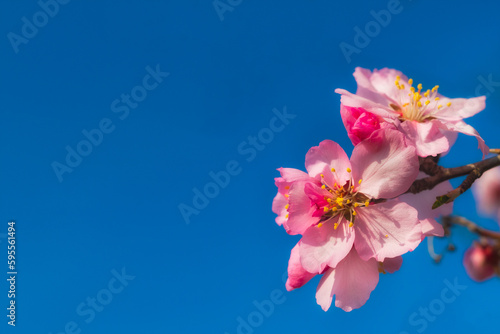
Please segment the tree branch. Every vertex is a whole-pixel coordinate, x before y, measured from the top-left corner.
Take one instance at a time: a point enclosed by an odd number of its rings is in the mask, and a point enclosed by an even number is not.
[[[470,231],[484,237],[500,240],[500,233],[483,228],[463,217],[457,216],[446,216],[441,219],[446,230],[446,226],[457,225],[467,227]]]
[[[434,203],[433,208],[437,208],[441,205],[452,202],[454,200],[460,195],[471,187],[474,181],[482,175],[486,171],[497,166],[500,166],[500,149],[494,149],[489,151],[499,155],[471,164],[459,167],[449,168],[444,168],[438,165],[430,159],[424,158],[420,160],[421,164],[420,170],[421,170],[431,175],[429,177],[415,181],[407,192],[415,194],[426,190],[430,190],[440,183],[454,178],[467,175],[467,177],[459,187],[444,195],[437,197],[437,201]]]

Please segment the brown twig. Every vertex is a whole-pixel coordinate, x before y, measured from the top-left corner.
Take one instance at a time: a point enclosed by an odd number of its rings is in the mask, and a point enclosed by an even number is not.
[[[442,219],[445,230],[447,226],[456,225],[463,226],[468,228],[468,230],[479,235],[480,236],[500,240],[500,232],[497,232],[486,229],[479,226],[473,222],[463,217],[457,216],[446,216]]]
[[[474,181],[482,175],[486,171],[497,166],[500,166],[500,149],[499,154],[495,156],[475,163],[453,168],[444,168],[434,163],[428,158],[421,159],[421,170],[426,169],[431,176],[414,182],[407,192],[416,194],[425,190],[429,190],[433,188],[438,184],[447,180],[467,175],[467,177],[459,187],[444,195],[437,197],[437,200],[433,207],[434,208],[438,207],[443,204],[452,202],[454,200],[460,195],[471,187]],[[496,152],[498,150],[493,148],[492,152]]]

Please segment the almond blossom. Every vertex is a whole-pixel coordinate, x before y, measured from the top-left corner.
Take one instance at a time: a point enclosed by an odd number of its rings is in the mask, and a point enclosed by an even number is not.
[[[479,212],[488,216],[494,216],[500,224],[500,167],[496,167],[483,173],[483,175],[473,184],[472,188]]]
[[[413,80],[408,78],[399,71],[387,68],[371,71],[359,67],[355,69],[354,76],[358,85],[356,95],[340,88],[335,91],[341,95],[341,115],[349,136],[354,145],[369,136],[371,131],[389,126],[397,129],[404,133],[409,140],[416,148],[418,155],[423,157],[447,152],[454,143],[459,132],[476,137],[483,155],[488,154],[488,147],[475,129],[462,120],[476,114],[485,108],[485,96],[467,99],[461,98],[450,99],[438,93],[439,86],[435,86],[431,89],[423,90],[422,83],[413,88]]]
[[[277,223],[284,226],[288,234],[303,234],[302,238],[297,245],[301,264],[304,270],[312,274],[322,273],[327,267],[334,268],[347,256],[353,247],[364,262],[372,258],[378,261],[399,256],[414,249],[421,241],[422,227],[418,218],[418,212],[411,206],[395,198],[406,191],[418,175],[419,163],[413,147],[406,144],[404,136],[398,130],[376,131],[369,140],[365,140],[355,147],[350,160],[342,148],[335,142],[328,140],[321,142],[319,146],[311,148],[306,156],[306,173],[291,169],[280,169],[282,176],[276,179],[278,191],[273,203],[273,211],[278,214]],[[380,198],[390,200],[379,202],[373,200]]]

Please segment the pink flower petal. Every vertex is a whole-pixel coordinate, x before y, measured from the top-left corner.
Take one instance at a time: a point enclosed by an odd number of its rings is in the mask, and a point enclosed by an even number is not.
[[[317,288],[316,298],[318,303],[324,311],[328,310],[332,301],[333,295],[336,295],[335,306],[343,309],[344,311],[349,312],[364,305],[372,292],[378,283],[379,278],[378,265],[376,261],[372,259],[364,261],[359,257],[354,249],[338,265],[335,269],[329,268],[323,276]]]
[[[341,95],[341,104],[351,107],[356,108],[361,108],[366,110],[375,115],[385,118],[389,121],[389,120],[393,120],[397,121],[398,115],[394,110],[389,107],[389,105],[385,105],[377,103],[365,98],[351,93],[343,89],[336,89],[335,92]]]
[[[392,274],[393,273],[399,270],[402,264],[403,260],[401,256],[397,256],[399,257],[391,258],[386,258],[383,262],[383,269],[387,272]]]
[[[325,180],[329,185],[333,186],[334,182],[340,185],[344,185],[348,180],[350,176],[346,170],[352,166],[347,155],[340,145],[330,140],[324,140],[318,145],[320,146],[313,147],[307,152],[305,165],[311,177],[319,179],[321,174],[323,174]],[[331,168],[335,168],[335,173],[332,174]]]
[[[375,69],[371,74],[369,70],[356,68],[354,76],[358,85],[358,89],[357,94],[359,94],[361,89],[362,96],[366,96],[363,94],[368,94],[367,90],[371,90],[383,96],[388,101],[387,106],[391,103],[398,104],[399,97],[401,96],[401,92],[395,84],[398,75],[400,77],[399,84],[404,84],[409,90],[409,85],[407,81],[407,77],[401,72],[393,69],[385,68],[379,70]],[[375,100],[372,93],[369,98]]]
[[[406,121],[401,124],[401,127],[403,131],[409,139],[412,144],[415,145],[418,155],[422,157],[431,156],[435,156],[449,150],[449,142],[446,136],[441,132],[440,127],[437,121],[432,120],[430,121],[422,122],[410,121]]]
[[[293,235],[298,234],[302,234],[311,226],[317,223],[320,218],[312,215],[316,211],[316,207],[312,205],[310,200],[304,190],[305,186],[308,182],[304,181],[297,181],[292,184],[289,193],[289,207],[288,212],[289,216],[284,225],[288,233]]]
[[[482,96],[468,99],[462,98],[449,99],[440,95],[440,104],[446,107],[444,107],[437,110],[433,113],[433,116],[439,119],[450,121],[459,121],[465,118],[473,116],[481,111],[485,109],[485,101],[486,97]],[[448,107],[446,106],[448,102],[452,104]]]
[[[407,204],[396,199],[364,208],[358,208],[357,213],[357,217],[354,223],[354,227],[356,235],[355,244],[355,248],[362,259],[367,260],[374,257],[377,261],[382,261],[386,258],[396,257],[413,250],[418,246],[421,240],[421,226],[418,219],[418,212],[412,207]]]
[[[478,142],[478,148],[482,151],[483,155],[483,157],[487,155],[489,153],[489,149],[488,147],[477,131],[471,126],[465,123],[466,122],[458,121],[460,122],[448,123],[444,124],[450,131],[454,131],[462,133],[467,135],[476,137],[476,138]]]
[[[418,213],[418,219],[421,220],[423,236],[431,235],[438,236],[443,236],[444,231],[441,224],[438,223],[434,218],[451,214],[453,209],[453,203],[450,203],[443,205],[436,209],[432,209],[432,206],[436,200],[436,197],[446,194],[452,190],[453,188],[450,182],[446,181],[436,185],[432,190],[427,190],[417,194],[408,193],[400,196],[399,200],[408,204],[416,209]],[[420,172],[417,179],[428,177],[425,173]]]
[[[419,164],[417,156],[415,153],[415,148],[411,146],[406,146],[404,136],[398,131],[385,129],[378,131],[369,139],[362,142],[354,148],[351,158],[352,170],[352,174],[355,184],[362,178],[362,182],[358,189],[362,193],[375,198],[393,198],[407,191],[418,174]]]
[[[496,167],[487,171],[477,180],[473,183],[472,189],[478,210],[482,215],[491,216],[498,216],[500,221],[500,167]]]
[[[288,212],[285,208],[285,207],[288,202],[288,201],[282,194],[278,193],[275,197],[272,204],[272,210],[275,214],[279,215],[275,218],[276,223],[281,227],[286,220],[286,217],[285,217]]]
[[[292,249],[291,253],[288,266],[288,278],[286,284],[286,288],[288,292],[294,289],[302,287],[305,284],[312,278],[316,275],[308,272],[303,268],[300,262],[299,247],[299,243]]]
[[[308,229],[304,234],[301,240],[299,249],[300,251],[301,263],[304,269],[312,273],[321,273],[327,266],[334,267],[348,254],[351,249],[355,239],[353,229],[348,227],[348,225],[344,219],[335,231],[334,226],[333,219],[323,223],[322,227],[313,226]]]

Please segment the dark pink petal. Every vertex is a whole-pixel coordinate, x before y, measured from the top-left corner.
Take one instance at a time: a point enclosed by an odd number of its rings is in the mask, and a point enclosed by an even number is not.
[[[403,134],[398,131],[386,129],[377,131],[374,135],[367,140],[365,140],[355,147],[351,156],[352,174],[355,185],[362,178],[358,191],[373,198],[392,198],[406,192],[418,175],[419,163],[414,147],[406,145]]]
[[[361,108],[354,108],[342,105],[340,110],[342,119],[348,135],[354,145],[356,145],[361,141],[369,137],[372,133],[380,128],[380,122],[379,117]]]
[[[418,155],[422,157],[431,156],[435,156],[449,150],[449,141],[440,129],[440,127],[437,121],[432,120],[424,122],[408,121],[401,123],[402,130],[416,148]]]
[[[354,223],[354,227],[356,235],[355,243],[355,247],[360,257],[365,260],[374,258],[378,261],[382,261],[386,258],[392,258],[413,250],[418,246],[421,241],[421,226],[418,219],[418,214],[416,210],[407,204],[396,199],[379,204],[375,204],[365,208],[358,208],[357,213],[357,217]]]
[[[312,278],[316,275],[308,272],[303,268],[300,262],[299,247],[299,243],[292,249],[291,253],[288,266],[288,278],[286,284],[286,288],[289,292],[294,289],[302,287],[305,284]]]
[[[289,196],[288,201],[289,205],[288,212],[289,216],[284,225],[288,233],[293,235],[298,234],[302,234],[311,226],[317,223],[320,217],[314,217],[313,214],[316,210],[316,206],[312,205],[310,200],[304,190],[307,181],[298,181],[293,183],[289,191]]]
[[[340,146],[340,145],[330,140],[324,140],[318,145],[320,146],[313,147],[307,152],[305,164],[310,176],[314,178],[320,179],[320,174],[324,174],[324,179],[332,188],[334,183],[338,183],[340,185],[344,185],[348,180],[350,175],[347,172],[347,168],[351,167],[348,156]],[[336,170],[333,174],[331,170],[333,168]]]
[[[344,218],[336,230],[334,228],[334,223],[337,219],[335,218],[323,223],[322,227],[313,226],[308,229],[304,234],[301,240],[299,249],[300,253],[301,263],[304,269],[312,273],[321,273],[327,266],[334,267],[348,254],[351,249],[355,239],[353,229],[349,228]]]
[[[391,274],[399,270],[402,264],[403,260],[401,256],[397,256],[399,257],[391,258],[386,258],[383,262],[383,268],[387,273],[391,273]]]
[[[328,310],[332,301],[333,295],[336,295],[335,306],[343,309],[344,311],[349,312],[364,305],[377,284],[379,279],[378,265],[374,258],[364,262],[353,249],[338,265],[335,269],[330,268],[323,276],[317,288],[316,298],[318,303],[324,311]]]
[[[478,142],[478,148],[482,151],[483,155],[483,157],[487,155],[489,153],[489,149],[488,147],[477,131],[471,126],[466,124],[465,122],[460,121],[458,122],[451,123],[447,123],[443,124],[448,128],[448,130],[462,133],[467,135],[476,137],[476,138]]]

